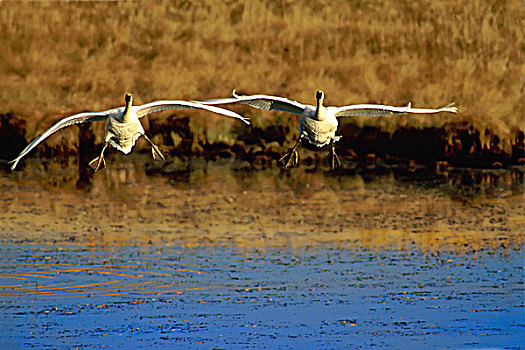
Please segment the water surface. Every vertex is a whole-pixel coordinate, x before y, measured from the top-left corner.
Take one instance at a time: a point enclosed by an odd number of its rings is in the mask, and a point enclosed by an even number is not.
[[[23,172],[7,173],[0,180],[0,187],[5,195],[0,202],[1,238],[0,259],[0,348],[210,348],[437,348],[521,348],[525,339],[523,233],[524,216],[523,177],[519,171],[483,172],[466,169],[437,173],[430,171],[372,173],[328,172],[318,169],[259,169],[237,162],[168,163],[172,170],[145,168],[142,157],[114,159],[111,167],[84,180],[76,167],[29,165]]]
[[[384,251],[376,252],[328,248],[303,250],[294,253],[288,249],[242,250],[231,248],[209,248],[120,246],[111,250],[88,249],[74,246],[36,246],[11,245],[2,248],[0,306],[5,317],[2,322],[2,348],[15,346],[45,348],[99,347],[105,345],[151,348],[175,344],[179,346],[231,348],[265,347],[274,348],[342,348],[384,346],[391,348],[494,347],[519,348],[525,334],[523,314],[523,249],[505,253],[501,250],[489,253],[460,255],[452,253],[430,255],[417,252]]]

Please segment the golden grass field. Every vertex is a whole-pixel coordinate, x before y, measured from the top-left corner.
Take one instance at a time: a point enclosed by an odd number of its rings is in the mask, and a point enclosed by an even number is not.
[[[410,102],[416,107],[438,107],[455,100],[460,112],[456,115],[417,116],[375,119],[357,118],[351,121],[360,125],[372,123],[392,132],[396,126],[442,126],[447,123],[467,121],[483,133],[487,129],[501,138],[504,147],[508,147],[525,124],[524,89],[525,65],[525,7],[521,0],[457,1],[340,0],[326,1],[252,1],[240,0],[218,1],[163,1],[26,2],[0,1],[0,113],[11,111],[26,121],[26,138],[31,138],[60,117],[87,110],[102,110],[123,104],[124,92],[133,92],[137,104],[159,99],[204,99],[230,96],[233,88],[243,93],[263,93],[283,96],[306,103],[315,103],[315,90],[322,89],[326,92],[326,104],[378,103],[403,106]],[[201,114],[191,122],[194,130],[228,134],[235,122]],[[280,123],[297,125],[293,117],[246,108],[237,108],[258,126]],[[57,142],[71,133],[52,138]],[[97,132],[97,142],[101,141],[103,133]]]

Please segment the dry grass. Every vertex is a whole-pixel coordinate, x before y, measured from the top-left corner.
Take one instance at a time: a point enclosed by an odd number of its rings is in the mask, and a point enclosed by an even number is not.
[[[315,89],[325,89],[329,105],[371,102],[402,105],[412,101],[414,106],[435,107],[456,100],[461,112],[455,116],[407,117],[373,120],[357,119],[355,123],[374,123],[392,131],[397,125],[429,126],[454,121],[468,121],[482,131],[487,128],[502,138],[507,147],[517,131],[525,125],[524,88],[525,12],[522,0],[458,1],[341,0],[327,1],[256,1],[240,0],[218,1],[144,1],[88,2],[0,2],[0,112],[13,110],[28,120],[28,138],[59,117],[83,110],[99,110],[123,104],[123,94],[128,91],[135,93],[137,103],[158,99],[205,99],[230,95],[234,87],[242,92],[275,94],[313,104]],[[266,125],[280,119],[292,124],[295,119],[247,109],[256,125]],[[201,117],[193,126],[202,130],[206,126],[222,125],[222,120]],[[227,124],[228,133],[233,123]]]

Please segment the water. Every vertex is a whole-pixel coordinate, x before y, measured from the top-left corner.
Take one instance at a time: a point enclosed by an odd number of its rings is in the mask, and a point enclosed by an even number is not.
[[[261,251],[230,248],[172,248],[131,246],[109,250],[89,249],[73,246],[38,246],[11,245],[2,248],[0,304],[3,313],[1,347],[73,348],[80,347],[154,348],[172,345],[194,348],[249,348],[253,347],[284,348],[345,348],[382,346],[390,348],[491,347],[520,348],[525,335],[523,312],[523,249],[505,254],[501,251],[473,255],[441,254],[436,256],[415,252],[378,252],[332,249],[309,249],[298,252],[282,249]]]
[[[3,196],[0,206],[2,225],[0,232],[0,348],[207,348],[241,349],[248,348],[398,348],[523,348],[525,338],[523,212],[523,178],[511,172],[481,174],[467,169],[466,173],[435,174],[422,177],[388,174],[381,176],[337,174],[302,168],[283,171],[275,168],[258,170],[218,163],[198,163],[181,172],[149,176],[125,160],[90,179],[87,186],[78,186],[76,170],[41,170],[33,166],[0,179]]]

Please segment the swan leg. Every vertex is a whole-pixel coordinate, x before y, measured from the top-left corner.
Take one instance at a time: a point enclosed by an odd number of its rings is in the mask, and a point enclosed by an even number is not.
[[[279,159],[279,162],[285,166],[286,167],[294,166],[298,164],[298,160],[299,160],[297,149],[304,136],[300,135],[298,139],[292,149],[291,149]]]
[[[152,148],[152,155],[154,160],[160,160],[165,161],[165,158],[162,151],[166,151],[156,145],[145,135],[144,134],[145,139],[151,144]]]
[[[106,142],[101,152],[100,156],[92,160],[89,164],[94,170],[95,172],[99,170],[104,169],[106,166],[104,155],[103,155],[105,150],[108,145],[108,143]]]
[[[339,139],[333,139],[331,142],[331,148],[329,154],[329,159],[331,168],[333,171],[333,169],[341,167],[341,163],[335,151],[335,142]]]

